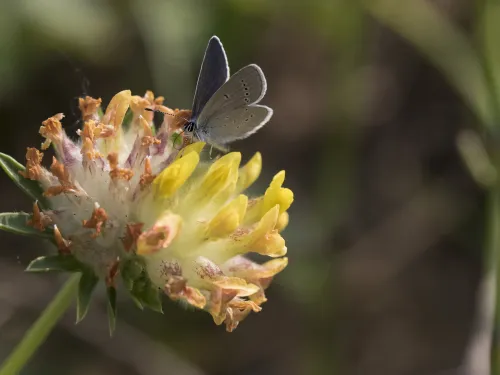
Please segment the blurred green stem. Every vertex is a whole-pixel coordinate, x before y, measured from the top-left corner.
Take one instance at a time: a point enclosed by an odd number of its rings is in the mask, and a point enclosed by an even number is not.
[[[425,55],[433,65],[441,71],[451,84],[475,112],[487,129],[495,125],[494,111],[491,107],[491,96],[482,65],[475,48],[465,34],[442,13],[433,2],[425,1],[377,0],[360,0],[366,11],[377,20],[411,42],[415,48]]]
[[[493,277],[495,286],[493,294],[495,309],[495,322],[493,330],[500,326],[500,280],[499,276],[500,264],[500,186],[496,182],[489,192],[489,197],[488,208],[489,212],[488,217],[488,232],[487,255],[485,261],[485,272],[490,273]],[[497,346],[493,345],[491,362],[492,368],[492,374],[498,374],[500,369],[500,352]],[[492,331],[491,341],[495,335]]]
[[[76,295],[80,275],[79,273],[71,276],[70,278],[32,326],[25,335],[21,341],[14,349],[10,356],[5,360],[0,369],[0,375],[13,375],[18,374],[20,370],[24,367],[38,348],[45,340],[61,317],[69,307]]]

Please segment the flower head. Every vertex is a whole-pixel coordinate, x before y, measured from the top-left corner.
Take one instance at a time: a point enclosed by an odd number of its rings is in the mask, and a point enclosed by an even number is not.
[[[105,111],[101,111],[101,99],[85,98],[79,102],[84,124],[75,142],[67,136],[62,126],[63,114],[57,114],[43,122],[39,132],[43,138],[42,151],[52,145],[56,154],[49,169],[42,166],[43,153],[35,148],[27,148],[25,169],[5,154],[0,157],[0,164],[19,186],[37,200],[34,204],[32,215],[14,214],[25,231],[51,236],[59,254],[36,259],[29,267],[30,271],[65,270],[82,273],[78,306],[78,321],[85,316],[93,287],[99,279],[104,280],[108,288],[111,316],[115,315],[116,281],[119,276],[139,307],[148,307],[161,311],[160,290],[174,300],[181,300],[195,307],[210,312],[216,324],[224,323],[230,332],[251,312],[258,312],[266,298],[264,292],[274,276],[287,266],[285,241],[279,232],[289,223],[287,211],[293,200],[293,192],[282,187],[285,176],[284,170],[275,176],[263,197],[250,198],[243,193],[259,176],[263,160],[259,152],[241,167],[241,153],[231,152],[214,159],[204,156],[205,143],[181,142],[186,146],[178,150],[172,139],[183,135],[178,114],[189,116],[188,111],[171,110],[163,105],[164,99],[149,91],[142,97],[125,90],[112,97]],[[254,263],[243,255],[253,252],[275,258],[263,264]],[[156,132],[152,112],[147,109],[159,109],[168,114]]]

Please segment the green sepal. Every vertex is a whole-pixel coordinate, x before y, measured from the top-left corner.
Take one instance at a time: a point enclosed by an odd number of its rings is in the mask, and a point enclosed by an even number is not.
[[[44,231],[40,231],[37,229],[27,224],[30,219],[31,219],[31,215],[23,212],[16,213],[14,212],[6,212],[4,213],[0,213],[0,230],[7,231],[16,234],[27,236],[35,236],[50,239],[54,238],[53,230],[48,228]]]
[[[175,133],[170,136],[174,148],[177,149],[183,148],[182,147],[183,143],[183,139],[182,135],[178,133]]]
[[[154,285],[144,273],[142,278],[138,280],[134,283],[134,287],[130,291],[131,295],[140,302],[142,306],[147,307],[156,312],[163,313],[160,293],[159,288]]]
[[[0,152],[0,166],[16,185],[24,192],[34,200],[38,200],[38,202],[41,208],[48,208],[49,206],[48,200],[43,196],[43,189],[40,184],[36,181],[31,180],[26,178],[19,174],[19,172],[24,172],[26,168],[9,155]]]
[[[123,283],[130,293],[131,297],[134,302],[141,310],[145,307],[147,307],[154,311],[162,313],[162,309],[161,298],[159,290],[151,281],[148,276],[142,259],[135,257],[127,260],[122,263],[121,272]]]
[[[116,325],[117,306],[116,303],[117,297],[116,288],[110,285],[107,289],[107,297],[108,301],[107,306],[108,319],[110,335],[111,337],[115,331]]]
[[[122,262],[120,272],[122,279],[123,283],[127,290],[131,291],[133,288],[135,282],[141,275],[143,271],[143,265],[137,259],[131,258]]]
[[[130,293],[130,298],[131,298],[134,303],[140,310],[144,310],[144,306],[143,305],[135,296]],[[130,290],[128,291],[130,292]]]
[[[122,277],[122,280],[125,287],[129,291],[133,289],[134,281],[132,279],[128,278],[126,278]]]
[[[131,258],[122,262],[120,271],[122,278],[126,285],[133,284],[134,281],[138,280],[141,276],[144,270],[144,265],[139,259],[135,258]]]
[[[69,254],[59,254],[57,255],[43,256],[35,259],[30,263],[26,269],[26,271],[31,272],[48,272],[53,271],[60,272],[64,271],[71,272],[82,272],[86,270],[86,266],[76,259],[73,255]]]
[[[94,271],[89,268],[83,271],[79,283],[78,295],[77,300],[77,313],[76,324],[83,320],[86,315],[88,311],[91,299],[92,294],[99,280],[97,276]]]
[[[156,312],[163,313],[162,306],[161,296],[159,288],[153,285],[150,281],[147,286],[144,290],[141,295],[141,301],[143,305],[147,307]]]

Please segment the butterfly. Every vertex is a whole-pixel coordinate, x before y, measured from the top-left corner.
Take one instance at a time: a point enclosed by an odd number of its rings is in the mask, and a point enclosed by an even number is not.
[[[184,131],[191,133],[200,140],[208,143],[220,149],[225,150],[227,144],[237,140],[246,138],[264,126],[270,119],[273,113],[272,109],[266,106],[257,104],[264,97],[267,87],[266,79],[260,67],[254,64],[247,65],[229,77],[229,68],[226,54],[221,42],[217,36],[212,36],[208,43],[198,78],[192,108],[191,116],[184,125]]]

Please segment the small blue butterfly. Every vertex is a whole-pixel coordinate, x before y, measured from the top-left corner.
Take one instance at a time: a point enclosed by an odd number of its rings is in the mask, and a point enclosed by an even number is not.
[[[245,138],[254,133],[268,122],[273,113],[272,108],[256,104],[264,97],[267,87],[266,80],[261,68],[253,64],[244,67],[229,78],[229,68],[225,51],[218,37],[213,36],[209,41],[204,57],[198,79],[193,102],[191,117],[184,126],[184,130],[192,133],[202,141],[220,147],[236,140]]]

